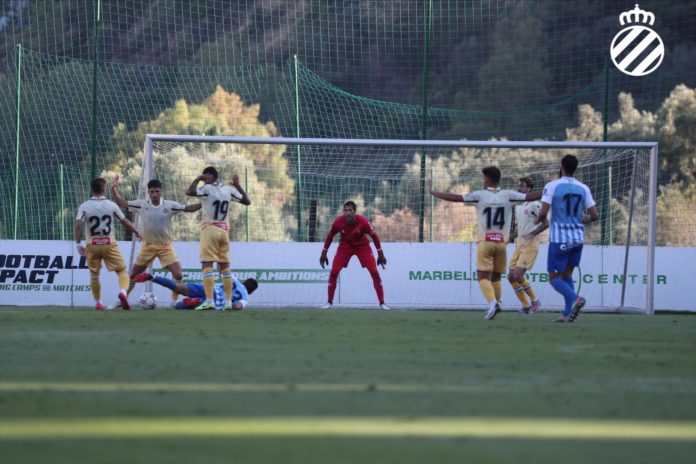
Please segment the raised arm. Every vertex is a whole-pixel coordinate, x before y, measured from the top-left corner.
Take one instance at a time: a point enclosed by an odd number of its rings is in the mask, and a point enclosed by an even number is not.
[[[128,208],[128,202],[121,197],[117,189],[121,182],[119,174],[117,175],[110,181],[110,187],[113,200],[119,207],[124,208]]]
[[[197,187],[200,181],[207,179],[210,176],[203,174],[205,175],[200,175],[195,178],[190,185],[186,191],[186,195],[189,196],[197,196]]]
[[[239,175],[235,174],[234,174],[232,178],[232,180],[231,185],[235,187],[242,195],[242,198],[240,199],[240,203],[244,205],[248,206],[252,203],[251,202],[248,196],[242,187],[240,183]]]
[[[463,195],[446,192],[441,192],[433,191],[429,180],[426,184],[428,192],[435,197],[446,201],[455,202],[461,202],[474,203],[478,201],[474,198],[470,199],[465,199]]]
[[[191,204],[185,205],[184,212],[193,212],[197,211],[201,209],[202,205],[201,203],[197,203],[195,204]]]
[[[540,191],[536,191],[538,192],[530,192],[526,194],[525,202],[526,201],[535,201],[539,200],[542,196],[542,192]]]

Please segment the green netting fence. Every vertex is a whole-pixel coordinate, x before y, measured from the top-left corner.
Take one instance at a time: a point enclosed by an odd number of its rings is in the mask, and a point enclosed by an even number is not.
[[[0,238],[53,239],[70,236],[75,208],[87,195],[89,177],[122,169],[138,154],[145,132],[318,137],[436,139],[661,140],[661,201],[658,218],[668,227],[696,227],[696,218],[688,206],[695,197],[692,135],[687,129],[694,117],[690,106],[696,85],[696,40],[690,32],[696,25],[695,2],[650,5],[657,18],[655,26],[669,49],[660,71],[639,80],[619,73],[607,59],[610,39],[621,29],[617,18],[623,7],[612,2],[585,1],[573,2],[508,0],[446,1],[416,0],[327,2],[323,0],[277,2],[245,0],[230,2],[222,0],[71,0],[48,2],[26,0],[0,3],[0,106],[5,116],[0,123],[0,182],[4,201],[0,203]],[[341,186],[341,197],[360,196],[365,188],[358,181]],[[690,233],[683,238],[663,237],[661,244],[693,245]],[[231,96],[203,109],[219,87]],[[410,157],[393,169],[397,176],[409,169]],[[291,239],[305,240],[290,225],[285,231]],[[364,153],[364,163],[380,163],[375,153]],[[307,179],[307,185],[327,183],[327,179]],[[612,234],[604,233],[604,243],[612,242]],[[391,204],[394,213],[405,205]],[[605,230],[611,213],[604,213]]]

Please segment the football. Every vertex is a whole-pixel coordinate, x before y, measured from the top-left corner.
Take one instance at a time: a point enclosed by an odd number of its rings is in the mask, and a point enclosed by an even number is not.
[[[156,296],[152,293],[144,293],[139,300],[139,304],[141,308],[148,310],[155,309],[157,302]]]

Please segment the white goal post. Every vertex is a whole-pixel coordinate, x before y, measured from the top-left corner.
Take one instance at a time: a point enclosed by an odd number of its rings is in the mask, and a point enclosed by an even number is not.
[[[363,195],[371,210],[384,215],[384,224],[390,224],[388,213],[394,210],[417,217],[415,230],[411,238],[383,237],[383,241],[423,242],[424,230],[429,228],[430,241],[453,241],[452,236],[439,235],[438,224],[446,221],[438,218],[439,206],[425,194],[425,181],[432,180],[436,190],[443,190],[449,186],[475,184],[467,180],[480,175],[481,163],[498,164],[508,180],[507,188],[521,175],[534,177],[537,189],[556,175],[562,154],[577,153],[583,173],[580,179],[598,186],[598,207],[606,209],[597,246],[613,245],[625,247],[623,277],[618,279],[621,290],[620,304],[598,309],[619,310],[637,305],[624,305],[630,249],[638,239],[645,253],[644,302],[637,307],[647,314],[654,314],[658,144],[654,142],[593,142],[426,140],[342,139],[147,134],[145,139],[138,191],[140,198],[145,198],[148,179],[164,176],[157,164],[168,156],[193,158],[215,165],[222,159],[231,159],[229,165],[246,175],[255,175],[264,186],[272,184],[269,173],[276,169],[285,170],[296,196],[293,202],[281,206],[288,217],[278,221],[293,222],[290,229],[259,238],[247,217],[246,241],[317,241],[306,218],[323,212],[327,217],[336,215],[336,205],[346,198],[340,193],[324,208],[309,203],[323,197],[321,192],[348,192]],[[167,175],[184,178],[188,182],[199,173],[200,164],[185,165],[182,161],[179,173],[168,168]],[[265,157],[260,146],[273,147],[280,157]],[[240,154],[240,147],[256,146],[254,154]],[[408,203],[412,199],[411,207],[401,207],[400,202]],[[207,161],[208,153],[215,153],[216,158]],[[196,240],[183,235],[176,240]],[[387,198],[389,189],[399,193]],[[305,188],[313,193],[304,195]],[[545,268],[545,262],[536,266]],[[321,241],[324,235],[316,234]]]

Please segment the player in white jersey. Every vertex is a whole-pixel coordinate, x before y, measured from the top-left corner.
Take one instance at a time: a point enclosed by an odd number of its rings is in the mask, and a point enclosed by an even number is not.
[[[212,266],[214,261],[218,263],[218,269],[222,278],[226,297],[224,305],[226,309],[231,309],[232,305],[231,299],[233,288],[232,275],[229,264],[229,207],[231,202],[238,202],[247,206],[252,203],[240,184],[238,175],[234,174],[230,185],[224,185],[218,182],[218,171],[213,167],[206,167],[201,175],[195,178],[185,193],[189,196],[197,196],[201,198],[203,213],[203,220],[201,228],[200,251],[200,256],[206,300],[195,309],[200,310],[215,309],[214,296],[215,279]],[[197,187],[202,180],[204,184],[201,188]]]
[[[477,232],[477,274],[480,287],[489,307],[485,319],[492,320],[500,310],[500,303],[502,292],[501,274],[506,271],[506,245],[510,231],[513,203],[517,201],[535,201],[542,195],[538,192],[525,194],[509,190],[502,190],[498,187],[501,177],[501,171],[493,165],[482,169],[484,189],[472,192],[463,196],[458,194],[442,192],[434,192],[429,184],[428,189],[433,196],[447,201],[458,202],[475,203],[478,221]]]
[[[539,309],[541,305],[535,293],[525,275],[526,271],[530,270],[533,266],[539,251],[539,234],[548,228],[548,221],[544,220],[539,224],[534,223],[542,204],[539,201],[521,203],[514,207],[514,217],[516,225],[515,231],[516,237],[511,237],[516,243],[515,250],[510,260],[507,277],[522,305],[520,312],[525,314],[534,313]],[[523,177],[518,180],[517,191],[526,194],[532,191],[534,186],[532,180],[528,177]]]
[[[548,258],[549,283],[564,297],[565,305],[563,316],[555,322],[574,322],[585,303],[585,299],[576,293],[572,276],[573,270],[580,262],[584,240],[584,224],[596,221],[599,217],[590,189],[573,177],[578,166],[578,159],[572,155],[565,155],[561,161],[560,178],[547,184],[543,189],[542,206],[537,218],[537,223],[543,221],[551,211]]]
[[[201,208],[201,204],[184,205],[178,202],[162,199],[162,183],[156,179],[150,180],[147,185],[149,200],[142,199],[127,201],[122,198],[117,189],[120,184],[120,176],[116,175],[110,184],[112,196],[120,208],[127,208],[139,215],[139,228],[144,240],[131,270],[130,276],[131,282],[128,291],[129,295],[135,284],[134,277],[144,271],[157,257],[162,267],[169,270],[175,282],[183,282],[182,268],[174,249],[170,229],[172,216],[182,212],[195,212]],[[173,291],[171,306],[175,306],[179,295]]]
[[[92,198],[79,206],[76,218],[75,237],[79,254],[86,257],[90,273],[90,288],[95,301],[95,308],[100,311],[105,308],[101,300],[101,286],[99,278],[101,267],[103,261],[109,271],[115,271],[118,276],[120,290],[118,296],[123,309],[130,309],[127,294],[127,290],[129,286],[129,277],[125,267],[125,262],[118,248],[115,236],[114,218],[118,219],[124,227],[141,239],[140,235],[131,222],[127,220],[117,205],[105,197],[106,189],[106,181],[99,177],[91,182]],[[85,225],[85,232],[86,246],[82,245],[81,238],[83,225]]]

